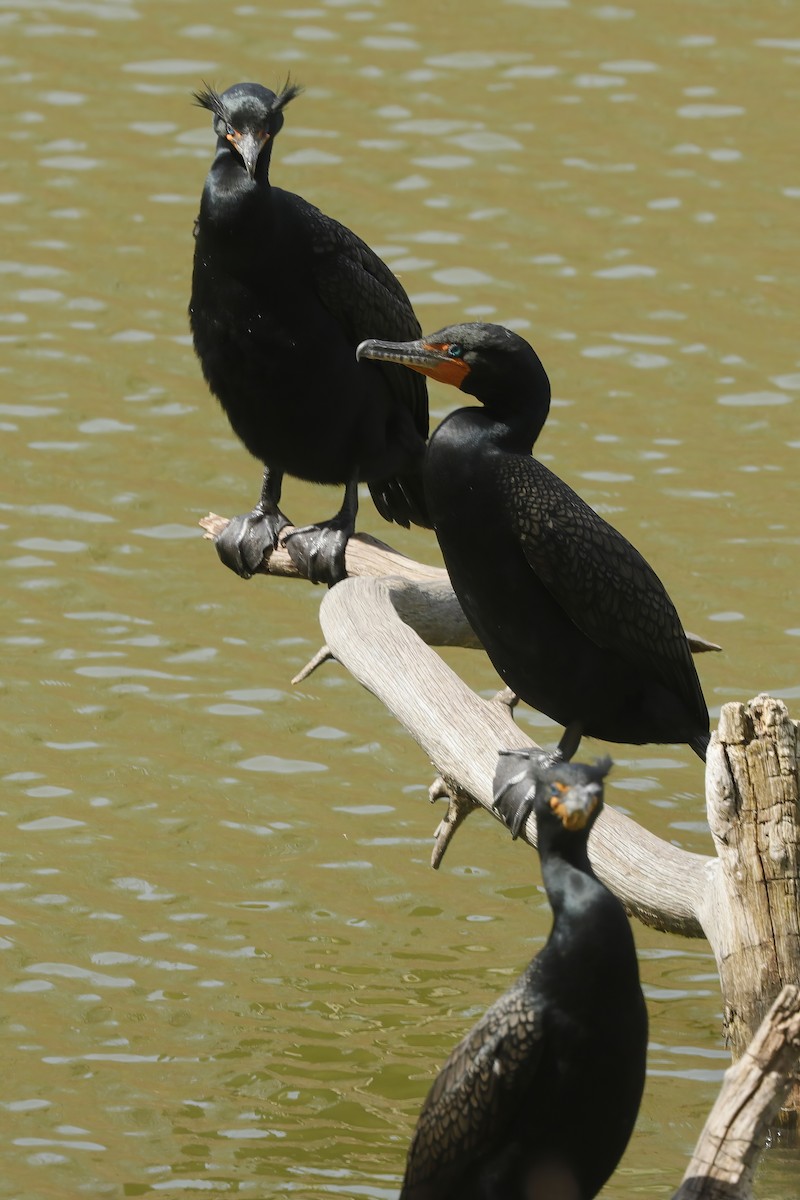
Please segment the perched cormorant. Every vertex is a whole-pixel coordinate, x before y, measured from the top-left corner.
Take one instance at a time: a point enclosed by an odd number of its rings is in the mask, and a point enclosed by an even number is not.
[[[603,780],[611,765],[609,758],[594,764],[529,762],[525,779],[508,784],[509,759],[499,759],[496,807],[509,825],[517,826],[532,806],[535,812],[543,882],[554,917],[548,941],[517,981],[488,1011],[451,1053],[423,1105],[409,1150],[400,1200],[591,1200],[616,1168],[633,1130],[644,1086],[648,1023],[632,933],[621,903],[594,875],[587,853],[587,838],[603,802]]]
[[[583,735],[632,744],[684,742],[704,759],[709,737],[708,712],[680,619],[659,578],[637,550],[568,486],[530,454],[550,408],[550,384],[542,363],[528,342],[500,325],[473,323],[453,326],[404,345],[370,339],[357,347],[358,358],[400,363],[476,396],[484,408],[461,408],[446,417],[430,439],[424,472],[426,501],[455,593],[497,671],[516,695],[566,727],[558,748],[564,758],[572,757]]]
[[[299,196],[272,186],[268,177],[272,144],[284,121],[283,109],[301,89],[288,83],[279,94],[255,83],[238,83],[219,95],[210,88],[196,94],[197,103],[211,112],[218,146],[204,188],[197,222],[190,315],[194,345],[206,379],[247,449],[265,464],[261,498],[251,513],[234,519],[216,542],[221,560],[244,578],[250,577],[289,522],[278,506],[284,473],[314,482],[346,485],[343,506],[334,518],[291,534],[291,553],[305,563],[312,579],[333,584],[345,576],[344,550],[355,523],[358,481],[366,481],[380,515],[408,527],[409,523],[427,524],[420,471],[428,429],[426,384],[396,367],[376,364],[364,372],[354,361],[355,346],[369,333],[402,340],[422,333],[406,293],[390,270],[359,237]]]

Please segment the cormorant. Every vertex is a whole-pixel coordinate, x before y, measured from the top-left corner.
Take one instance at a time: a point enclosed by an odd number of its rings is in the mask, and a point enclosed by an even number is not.
[[[272,144],[284,121],[284,109],[301,89],[288,83],[278,94],[256,83],[239,83],[219,94],[208,88],[196,94],[197,103],[211,112],[218,146],[204,188],[197,222],[190,313],[193,342],[207,382],[247,449],[265,464],[261,498],[251,513],[234,519],[216,542],[221,560],[244,578],[250,577],[289,522],[278,506],[284,473],[314,482],[346,485],[343,506],[334,518],[291,534],[292,555],[305,563],[312,579],[333,584],[345,576],[344,550],[355,523],[358,481],[367,481],[379,514],[407,527],[410,522],[427,525],[420,471],[428,429],[426,384],[394,366],[376,365],[363,372],[354,361],[354,348],[369,333],[402,340],[422,333],[404,289],[381,259],[355,234],[299,196],[272,186],[268,177]]]
[[[607,757],[596,764],[529,762],[525,780],[508,784],[508,760],[501,758],[496,779],[498,798],[494,804],[508,824],[518,827],[531,807],[535,810],[542,877],[554,918],[548,941],[514,985],[498,999],[452,1052],[425,1100],[410,1146],[400,1200],[591,1200],[615,1170],[634,1128],[644,1084],[647,1041],[647,1018],[631,928],[620,901],[595,877],[587,852],[588,835],[603,803],[603,780],[612,763]]]
[[[452,326],[405,345],[369,339],[357,348],[358,358],[400,363],[476,396],[484,408],[461,408],[445,417],[430,439],[424,471],[426,501],[452,585],[470,623],[505,683],[527,702],[566,727],[557,752],[570,759],[583,735],[633,744],[684,742],[704,759],[709,737],[708,712],[680,619],[660,579],[636,549],[530,452],[549,411],[550,387],[545,369],[529,343],[498,324],[469,323]]]

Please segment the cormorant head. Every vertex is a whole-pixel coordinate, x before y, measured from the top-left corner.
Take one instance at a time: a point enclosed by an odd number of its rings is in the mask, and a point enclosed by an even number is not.
[[[303,89],[287,80],[283,88],[278,94],[257,83],[238,83],[219,94],[208,86],[194,95],[197,104],[213,113],[213,127],[218,139],[218,149],[227,147],[240,158],[250,178],[254,179],[259,161],[268,165],[272,142],[284,123],[283,108]]]
[[[545,369],[532,347],[522,337],[500,325],[476,322],[452,325],[413,342],[395,343],[373,340],[362,342],[357,349],[357,359],[369,358],[400,363],[442,382],[452,385],[474,396],[488,407],[518,407],[520,400],[530,406],[531,396],[543,411],[542,422],[549,408],[550,386]]]
[[[552,759],[549,755],[524,754],[520,756],[507,752],[500,756],[495,776],[495,798],[493,806],[511,830],[513,837],[517,837],[531,811],[535,812],[539,847],[559,845],[564,847],[571,842],[585,844],[590,830],[603,806],[603,782],[613,763],[607,756],[589,764]],[[521,770],[517,765],[521,757],[525,763]]]
[[[610,757],[606,756],[592,764],[564,762],[547,765],[535,765],[531,773],[535,788],[534,810],[540,832],[549,825],[555,832],[564,831],[568,834],[582,833],[587,836],[603,805],[604,780],[612,765]]]

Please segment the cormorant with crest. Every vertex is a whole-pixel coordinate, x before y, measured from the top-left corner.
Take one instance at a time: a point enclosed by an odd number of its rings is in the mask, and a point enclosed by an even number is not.
[[[196,94],[197,103],[211,112],[218,146],[203,191],[196,232],[190,316],[194,345],[208,385],[223,406],[238,437],[265,466],[261,496],[251,513],[234,519],[216,542],[221,561],[248,579],[289,522],[279,506],[283,475],[346,487],[342,507],[332,519],[296,531],[287,542],[292,555],[306,566],[310,579],[333,584],[345,576],[344,550],[355,524],[359,480],[367,483],[379,513],[390,522],[427,524],[420,472],[428,429],[426,383],[393,365],[373,364],[366,371],[355,364],[354,349],[368,334],[402,340],[418,337],[421,331],[404,289],[381,259],[355,234],[299,196],[271,185],[269,170],[273,141],[283,125],[285,108],[301,89],[288,82],[278,94],[257,83],[238,83],[220,94],[208,88]]]
[[[512,987],[494,1003],[450,1055],[424,1102],[408,1153],[400,1200],[592,1200],[616,1168],[634,1128],[644,1085],[647,1041],[647,1018],[633,938],[622,904],[594,875],[587,852],[588,837],[603,804],[603,781],[612,763],[608,758],[594,764],[530,761],[523,780],[513,774],[509,759],[499,760],[495,809],[517,833],[531,809],[535,812],[543,883],[554,917],[548,941]]]

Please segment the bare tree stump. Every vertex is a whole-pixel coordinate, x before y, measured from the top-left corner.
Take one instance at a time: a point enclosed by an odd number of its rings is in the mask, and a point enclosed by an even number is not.
[[[735,1059],[742,1054],[769,1005],[783,986],[800,980],[800,818],[796,727],[783,703],[762,694],[746,706],[739,704],[724,705],[716,738],[709,749],[706,784],[708,818],[718,857],[718,866],[705,898],[704,927],[717,959],[723,993],[725,1031]],[[788,1107],[800,1110],[800,1087],[793,1088]]]
[[[756,1161],[796,1072],[800,1050],[800,987],[786,986],[780,993],[738,1062],[727,1071],[720,1092],[698,1141],[681,1185],[671,1200],[750,1200]]]

